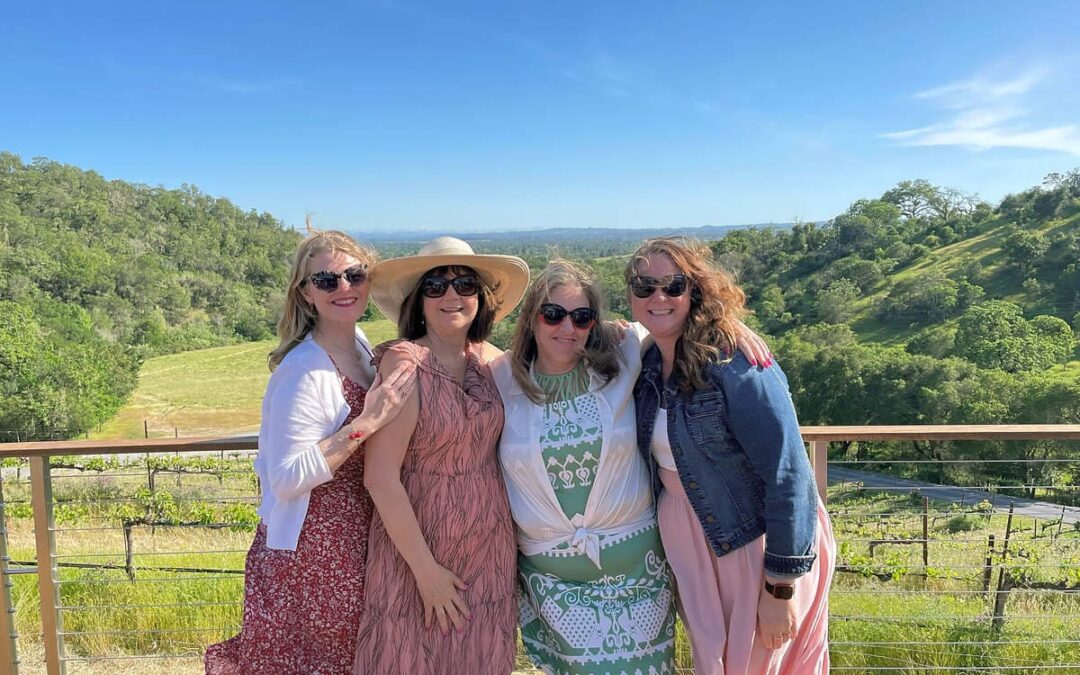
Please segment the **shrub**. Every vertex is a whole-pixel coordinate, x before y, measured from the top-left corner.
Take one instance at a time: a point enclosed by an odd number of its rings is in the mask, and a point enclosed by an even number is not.
[[[968,514],[964,514],[951,517],[946,523],[945,528],[949,533],[954,533],[972,531],[980,528],[983,523],[979,517]]]

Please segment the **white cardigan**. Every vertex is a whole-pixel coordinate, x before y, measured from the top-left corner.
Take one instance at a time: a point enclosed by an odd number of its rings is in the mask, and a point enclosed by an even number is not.
[[[310,335],[290,351],[271,375],[263,400],[257,455],[254,465],[263,492],[258,514],[267,527],[267,548],[295,550],[308,508],[310,491],[317,486],[331,480],[333,475],[317,444],[339,429],[351,410],[344,397],[340,379],[334,364],[327,353]],[[363,353],[371,354],[370,344],[362,330],[356,327],[357,348]]]
[[[638,450],[633,388],[641,368],[641,340],[648,334],[640,324],[633,323],[620,344],[621,361],[619,375],[605,386],[599,376],[590,369],[589,391],[597,395],[603,430],[601,453],[595,481],[582,516],[569,519],[560,507],[544,466],[539,445],[543,408],[529,400],[513,376],[508,352],[492,361],[491,368],[505,407],[505,422],[499,445],[499,456],[517,531],[519,548],[527,556],[549,551],[568,542],[575,552],[586,555],[600,569],[600,537],[629,537],[656,522],[648,470]]]

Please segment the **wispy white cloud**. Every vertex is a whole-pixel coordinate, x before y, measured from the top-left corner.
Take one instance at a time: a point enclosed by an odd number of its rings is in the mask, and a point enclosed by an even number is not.
[[[949,83],[916,93],[913,98],[927,101],[947,111],[946,120],[921,127],[886,133],[882,136],[905,146],[956,146],[981,151],[999,148],[1020,148],[1061,152],[1080,156],[1080,127],[1074,124],[1047,126],[1032,123],[1035,93],[1048,79],[1051,70],[1039,66],[1011,78],[996,79],[981,77]]]

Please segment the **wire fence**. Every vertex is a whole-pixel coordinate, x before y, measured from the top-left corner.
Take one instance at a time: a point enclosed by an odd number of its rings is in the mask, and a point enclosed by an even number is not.
[[[244,560],[256,523],[259,486],[251,467],[254,439],[232,439],[229,449],[194,450],[190,441],[111,455],[107,444],[61,456],[57,447],[52,460],[23,459],[0,470],[1,575],[6,585],[14,634],[9,648],[21,658],[11,668],[16,673],[199,673],[205,646],[235,635],[241,622]],[[1046,500],[1080,491],[1080,485],[1047,481],[973,485],[890,484],[897,477],[880,470],[875,459],[832,463],[845,470],[858,463],[870,479],[833,476],[826,496],[838,546],[837,569],[830,598],[832,670],[851,673],[998,672],[1007,673],[1080,672],[1080,510]],[[1037,515],[1023,515],[1010,489],[1039,494]],[[1080,467],[1079,442],[1068,440],[1070,457],[1047,458],[1048,465]],[[693,673],[686,635],[679,630],[679,672]],[[0,629],[0,673],[7,656]],[[903,467],[904,460],[889,459],[890,468]],[[171,454],[170,466],[158,461]]]

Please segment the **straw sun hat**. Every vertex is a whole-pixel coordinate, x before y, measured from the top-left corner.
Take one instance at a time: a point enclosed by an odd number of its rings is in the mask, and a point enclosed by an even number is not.
[[[529,281],[529,270],[526,262],[517,256],[476,254],[466,241],[444,235],[423,245],[417,254],[390,259],[377,263],[371,274],[371,299],[381,312],[396,324],[405,299],[429,269],[448,266],[464,266],[475,270],[486,286],[493,290],[498,306],[494,321],[502,319],[514,309],[525,294]]]

